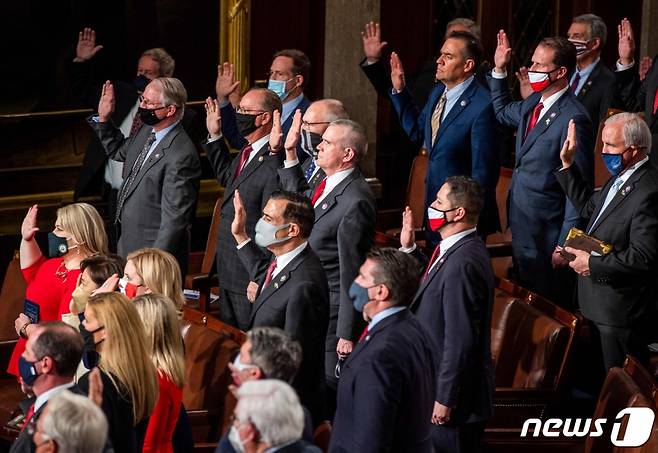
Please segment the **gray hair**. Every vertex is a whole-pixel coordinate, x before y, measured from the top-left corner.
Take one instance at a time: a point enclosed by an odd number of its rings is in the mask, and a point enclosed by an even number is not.
[[[159,64],[160,76],[167,77],[172,77],[174,72],[175,66],[175,61],[171,55],[163,48],[153,48],[144,51],[141,56],[147,56],[153,59]]]
[[[602,18],[596,15],[592,14],[584,14],[575,17],[572,22],[575,23],[580,23],[587,24],[589,28],[589,39],[599,38],[601,42],[599,47],[603,47],[606,41],[607,37],[607,27],[605,23]]]
[[[108,430],[108,422],[102,410],[87,397],[65,390],[49,400],[46,413],[43,418],[43,434],[58,444],[58,451],[65,453],[101,453],[104,449],[107,440]]]
[[[636,113],[623,112],[614,115],[608,118],[605,122],[605,126],[619,122],[624,122],[622,133],[625,147],[635,146],[643,150],[646,154],[650,154],[652,143],[652,137],[650,129],[644,120]]]
[[[37,358],[41,359],[47,356],[52,358],[55,364],[55,369],[58,376],[71,377],[75,375],[78,365],[82,357],[83,347],[83,340],[78,331],[71,326],[61,321],[53,321],[38,325],[40,331],[38,336],[34,341],[32,349]]]
[[[153,80],[151,83],[156,83],[161,91],[161,103],[166,106],[171,105],[175,105],[177,108],[177,113],[179,120],[183,116],[185,104],[187,101],[187,92],[183,84],[179,79],[171,77],[160,77]]]
[[[468,29],[468,31],[476,37],[478,41],[481,39],[481,31],[479,25],[474,21],[468,18],[456,18],[447,23],[445,37],[448,38],[448,31],[452,26],[460,25]]]
[[[364,159],[367,153],[368,141],[365,129],[358,123],[352,120],[346,119],[341,119],[331,122],[330,126],[340,126],[348,129],[341,140],[341,145],[345,148],[351,148],[354,152],[355,156],[354,160],[354,164],[357,165]]]
[[[290,383],[292,382],[299,368],[302,358],[302,352],[300,344],[292,338],[290,334],[279,328],[273,327],[257,327],[247,332],[247,339],[251,344],[250,358],[251,364],[257,366],[262,372],[265,378],[272,379],[278,379]]]
[[[290,385],[282,381],[271,379],[244,382],[238,389],[236,415],[241,422],[251,422],[260,435],[260,439],[271,447],[278,446],[301,439],[304,425],[304,413],[298,397]]]
[[[336,99],[322,99],[312,103],[312,105],[318,105],[322,106],[325,111],[324,121],[331,122],[341,119],[349,119],[349,115],[346,110],[342,102]]]

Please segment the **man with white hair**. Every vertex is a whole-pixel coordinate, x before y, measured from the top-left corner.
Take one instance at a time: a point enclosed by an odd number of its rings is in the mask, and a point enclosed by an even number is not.
[[[100,453],[104,451],[106,445],[108,432],[108,423],[102,410],[87,397],[64,390],[51,400],[38,421],[34,435],[34,442],[36,446],[36,451],[40,453]]]
[[[239,452],[251,452],[310,453],[321,452],[319,448],[307,444],[301,440],[304,423],[304,413],[296,393],[288,383],[273,379],[244,382],[237,391],[237,405],[234,411],[234,420],[229,433],[229,439],[234,449]]]
[[[612,245],[612,251],[601,256],[568,247],[564,250],[576,256],[569,265],[578,275],[578,300],[583,315],[590,321],[594,337],[600,340],[605,370],[611,367],[621,367],[627,354],[637,357],[645,363],[649,361],[647,346],[655,337],[655,320],[658,313],[658,283],[656,276],[658,269],[658,170],[648,162],[651,149],[651,131],[639,115],[630,113],[620,113],[606,120],[602,133],[602,158],[612,176],[600,191],[594,191],[584,181],[577,166],[573,165],[576,146],[576,126],[572,119],[569,125],[568,135],[560,154],[562,168],[554,174],[581,217],[589,219],[585,233]]]

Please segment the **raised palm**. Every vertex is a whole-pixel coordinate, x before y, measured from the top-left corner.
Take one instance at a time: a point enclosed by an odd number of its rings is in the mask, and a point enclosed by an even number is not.
[[[373,62],[378,60],[381,58],[383,49],[387,44],[387,42],[381,42],[381,36],[380,25],[376,22],[370,22],[365,25],[364,29],[361,33],[363,44],[364,53],[368,62]]]
[[[82,61],[86,61],[94,57],[98,51],[99,51],[104,47],[101,45],[96,46],[96,35],[95,30],[90,28],[86,28],[79,32],[79,36],[78,41],[76,48],[76,58]]]

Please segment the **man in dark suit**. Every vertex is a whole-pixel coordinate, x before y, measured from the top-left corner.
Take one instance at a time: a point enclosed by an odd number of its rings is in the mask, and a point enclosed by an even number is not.
[[[645,120],[649,126],[652,136],[652,145],[655,152],[658,142],[658,57],[653,59],[653,63],[644,80],[640,80],[634,61],[635,45],[632,26],[626,17],[619,26],[619,58],[615,75],[617,84],[616,91],[618,98],[619,106],[625,110],[635,112],[643,111]],[[650,162],[656,166],[656,153],[650,153]]]
[[[247,288],[250,283],[257,280],[257,275],[245,267],[238,256],[237,245],[231,234],[231,225],[235,215],[233,197],[239,188],[247,215],[246,224],[247,234],[253,237],[257,221],[271,194],[279,189],[279,181],[277,173],[279,163],[277,157],[271,155],[269,143],[273,122],[274,112],[281,112],[281,102],[279,97],[267,89],[258,88],[248,91],[240,101],[240,106],[237,112],[241,134],[248,143],[234,159],[231,155],[222,135],[223,117],[220,121],[220,111],[218,102],[207,99],[206,104],[207,117],[206,121],[210,139],[204,146],[210,162],[219,182],[225,188],[221,208],[221,218],[217,235],[217,267],[220,291],[220,316],[223,321],[246,331],[249,325],[251,316],[251,303],[247,298]]]
[[[11,448],[10,453],[33,452],[35,447],[32,437],[36,423],[49,399],[55,396],[62,391],[74,387],[74,377],[82,356],[83,344],[82,338],[74,328],[62,322],[52,322],[39,325],[30,336],[26,344],[26,348],[20,359],[20,365],[21,383],[24,389],[28,389],[35,398],[26,400],[24,405],[26,415],[23,429]]]
[[[607,37],[607,28],[605,23],[600,17],[593,14],[584,14],[574,18],[567,33],[568,40],[576,47],[577,55],[576,69],[570,79],[569,85],[571,90],[586,109],[592,122],[594,132],[598,131],[599,123],[605,116],[608,109],[611,105],[614,93],[615,77],[611,70],[606,67],[600,59],[601,53]]]
[[[562,167],[555,175],[581,216],[588,219],[586,232],[596,238],[612,245],[612,251],[601,256],[567,247],[566,252],[574,254],[575,258],[569,265],[578,275],[578,299],[582,313],[593,325],[593,331],[600,340],[605,370],[623,365],[626,354],[632,354],[648,365],[648,344],[655,340],[658,306],[656,273],[658,269],[658,170],[647,162],[651,147],[651,133],[645,122],[637,114],[621,113],[606,120],[602,134],[603,145],[602,156],[612,176],[600,191],[595,192],[584,182],[577,164],[573,166],[577,143],[575,123],[570,125],[570,132],[560,155]]]
[[[499,122],[508,127],[516,127],[515,166],[508,198],[508,223],[512,232],[513,257],[517,280],[527,288],[559,302],[560,295],[553,291],[568,286],[553,268],[566,267],[566,262],[560,258],[557,246],[563,243],[570,228],[581,226],[581,219],[578,212],[568,200],[552,172],[560,163],[559,152],[566,137],[569,119],[573,119],[579,126],[576,162],[586,182],[591,185],[593,180],[593,159],[594,135],[588,114],[569,89],[568,78],[576,64],[576,49],[563,37],[544,38],[534,51],[529,74],[534,93],[523,101],[513,102],[506,80],[506,69],[511,57],[511,49],[505,33],[502,29],[498,35],[494,69],[489,78],[494,109]]]
[[[138,114],[139,98],[150,81],[158,77],[173,77],[175,60],[162,48],[144,50],[137,63],[136,76],[132,82],[114,81],[116,106],[111,119],[126,138],[136,133],[142,124]],[[74,199],[97,194],[101,194],[108,205],[108,217],[107,230],[112,250],[116,250],[116,231],[114,225],[118,192],[121,186],[123,163],[109,159],[97,136],[93,133],[91,140],[87,148],[78,180],[75,188]],[[102,87],[97,78],[96,55],[104,46],[96,46],[96,34],[93,29],[87,28],[80,32],[76,50],[76,56],[70,66],[73,96],[84,106],[95,109],[98,105]],[[200,120],[192,109],[185,109],[181,123],[194,143],[200,142],[202,134]]]
[[[294,147],[286,150],[287,159],[284,163],[284,168],[279,170],[282,188],[288,191],[302,192],[310,198],[315,210],[315,222],[309,240],[310,247],[319,257],[328,280],[330,295],[330,313],[326,344],[325,371],[330,390],[335,389],[336,381],[334,370],[339,356],[346,358],[363,327],[363,322],[354,309],[348,294],[349,288],[374,240],[375,222],[375,200],[370,188],[358,168],[367,151],[367,139],[364,128],[350,120],[336,120],[323,133],[323,140],[318,146],[317,166],[323,170],[326,176],[312,191],[305,179],[297,159],[291,159],[294,155]],[[331,415],[333,398],[328,396],[329,414]]]
[[[118,254],[125,257],[129,253],[142,247],[156,247],[175,255],[184,276],[189,253],[191,225],[195,212],[201,174],[201,166],[197,150],[180,123],[187,98],[186,90],[181,82],[174,78],[158,78],[148,84],[140,101],[139,115],[144,123],[136,134],[126,138],[111,120],[116,103],[113,85],[107,80],[98,107],[98,117],[91,117],[88,122],[100,140],[108,156],[115,161],[124,162],[122,183],[117,200],[117,211],[114,221],[120,223],[120,234],[118,240]]]
[[[308,240],[315,218],[313,208],[308,198],[295,192],[277,192],[272,195],[263,210],[263,215],[256,225],[254,242],[247,234],[245,226],[246,214],[239,195],[236,191],[234,198],[235,217],[231,229],[238,248],[238,254],[244,266],[257,276],[258,290],[252,308],[250,328],[262,326],[278,327],[288,332],[301,344],[303,352],[302,362],[293,384],[304,406],[309,409],[316,427],[324,418],[324,350],[329,312],[329,293],[326,276],[320,261],[309,245]],[[274,255],[272,260],[262,252],[260,247],[266,248]]]
[[[385,248],[370,252],[350,290],[350,296],[357,311],[361,312],[368,324],[351,354],[341,367],[338,391],[337,409],[332,432],[330,452],[373,452],[390,451],[431,452],[430,422],[435,391],[435,366],[433,362],[432,339],[421,323],[407,308],[418,286],[420,267],[415,259],[397,250]]]
[[[434,340],[434,360],[436,375],[432,421],[432,439],[435,452],[478,452],[486,420],[491,416],[493,405],[494,376],[490,344],[491,317],[494,291],[494,275],[486,248],[476,231],[478,215],[483,204],[483,193],[477,182],[465,176],[449,177],[438,192],[435,200],[430,206],[430,227],[441,234],[442,239],[429,261],[415,247],[412,214],[408,207],[404,212],[401,239],[402,251],[412,253],[426,264],[426,271],[410,307]]]
[[[302,51],[295,49],[285,49],[274,54],[269,73],[268,88],[279,96],[282,102],[281,121],[283,136],[286,136],[292,124],[294,112],[298,109],[304,114],[311,102],[303,93],[304,86],[308,83],[311,65],[309,59]],[[235,112],[229,98],[236,98],[235,102],[239,101],[239,81],[235,81],[233,65],[227,62],[218,66],[218,75],[216,83],[216,90],[217,98],[220,103],[224,134],[232,147],[240,149],[245,146],[244,138],[239,134],[235,117]],[[311,157],[298,145],[299,159],[303,161]],[[280,155],[280,159],[284,158]]]
[[[485,193],[485,205],[479,230],[483,236],[501,229],[496,201],[496,187],[500,171],[500,156],[498,142],[498,127],[491,104],[491,97],[487,89],[474,80],[474,73],[482,58],[480,42],[471,34],[464,32],[453,32],[444,42],[437,62],[436,77],[441,83],[436,85],[422,111],[418,109],[405,87],[404,70],[396,53],[391,53],[391,78],[393,86],[390,96],[403,128],[411,139],[419,143],[423,141],[429,149],[429,166],[426,181],[425,205],[429,206],[446,178],[455,175],[470,175],[480,183]],[[433,246],[441,239],[437,234],[426,227],[428,243]]]

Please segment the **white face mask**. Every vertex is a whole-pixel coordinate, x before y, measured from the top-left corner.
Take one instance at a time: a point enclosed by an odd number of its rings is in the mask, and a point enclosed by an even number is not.
[[[228,434],[228,438],[229,442],[235,451],[239,453],[244,453],[245,449],[239,434],[239,430],[233,424],[230,429]]]
[[[288,236],[284,236],[283,238],[277,238],[276,233],[281,230],[287,229],[290,225],[290,223],[282,225],[273,225],[261,218],[258,221],[255,227],[255,241],[258,246],[265,248],[269,246],[287,241],[292,238]]]

